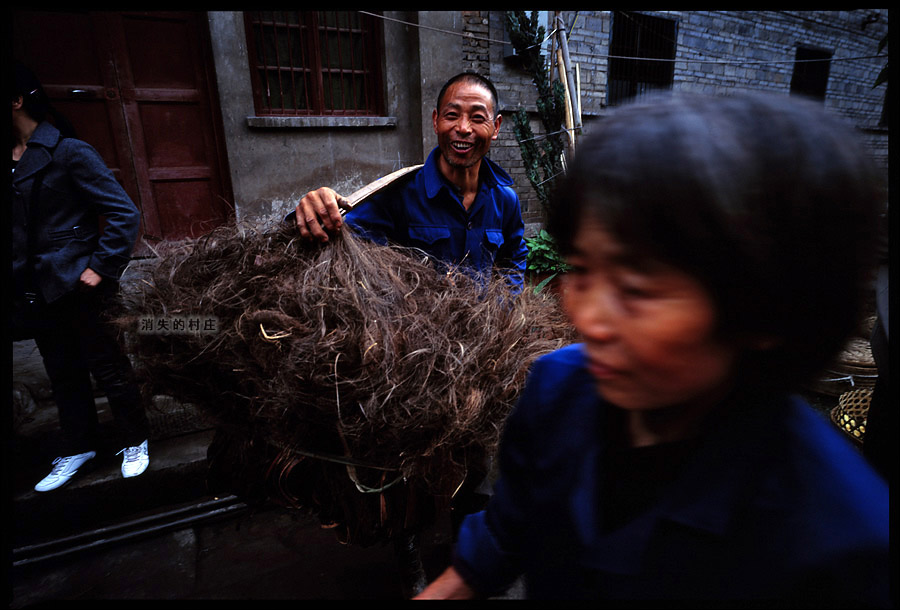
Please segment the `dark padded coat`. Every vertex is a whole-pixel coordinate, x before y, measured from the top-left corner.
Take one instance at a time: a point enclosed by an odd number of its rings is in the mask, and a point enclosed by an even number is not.
[[[28,286],[50,303],[74,289],[82,272],[88,267],[106,279],[119,280],[128,263],[139,232],[140,213],[95,149],[85,142],[72,138],[63,138],[54,125],[44,122],[37,127],[12,175],[13,276],[15,295],[20,296]],[[35,180],[42,173],[40,188],[36,196],[37,209],[29,213]],[[28,246],[29,218],[33,224],[33,259],[29,265]],[[101,216],[105,222],[101,231]]]

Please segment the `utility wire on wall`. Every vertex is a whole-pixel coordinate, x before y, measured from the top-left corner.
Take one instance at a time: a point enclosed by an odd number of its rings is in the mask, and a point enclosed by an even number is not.
[[[790,64],[824,62],[858,61],[874,59],[887,59],[888,55],[880,54],[846,57],[832,57],[828,59],[814,59],[798,60],[794,59],[776,60],[754,60],[742,58],[724,59],[679,58],[669,59],[637,57],[578,52],[578,56],[587,58],[639,60],[637,61],[703,64],[722,64],[729,65],[734,64],[759,65]],[[473,40],[506,45],[508,41],[494,39],[422,25],[365,11],[358,11],[362,14],[370,15],[384,20],[455,36]],[[556,29],[546,35],[545,40],[555,35]]]

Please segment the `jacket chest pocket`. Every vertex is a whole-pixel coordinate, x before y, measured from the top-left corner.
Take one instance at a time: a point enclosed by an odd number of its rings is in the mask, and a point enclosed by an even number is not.
[[[451,233],[449,228],[445,226],[423,225],[410,225],[409,230],[409,245],[422,250],[439,259],[444,259],[450,254],[451,238]]]
[[[489,252],[492,258],[494,257],[504,242],[504,237],[502,231],[494,229],[486,229],[484,233],[483,247],[488,252]]]

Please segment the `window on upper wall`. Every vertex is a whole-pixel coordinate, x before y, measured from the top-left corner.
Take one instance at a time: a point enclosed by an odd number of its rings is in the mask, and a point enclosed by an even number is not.
[[[826,95],[832,52],[803,46],[798,46],[796,51],[794,68],[790,88],[791,94],[798,94],[819,99],[824,99]]]
[[[608,106],[614,106],[632,98],[636,98],[656,90],[672,88],[676,42],[676,24],[674,20],[626,11],[614,11],[609,51]]]
[[[382,72],[383,34],[380,18],[353,11],[248,11],[244,14],[256,114],[265,116],[384,116],[384,88]]]

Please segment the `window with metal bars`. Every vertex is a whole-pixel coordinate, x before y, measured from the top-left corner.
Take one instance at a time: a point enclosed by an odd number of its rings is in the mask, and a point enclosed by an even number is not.
[[[257,115],[281,116],[384,116],[384,88],[382,74],[383,36],[380,18],[351,11],[247,11],[245,20],[255,107]]]
[[[672,61],[675,57],[676,37],[676,24],[674,20],[626,11],[614,11],[611,32],[607,104],[613,106],[659,89],[671,89],[673,82],[674,66]]]

